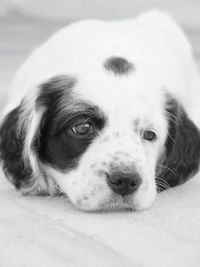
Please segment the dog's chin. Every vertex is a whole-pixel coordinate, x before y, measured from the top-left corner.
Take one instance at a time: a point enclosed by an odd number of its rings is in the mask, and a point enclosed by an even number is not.
[[[155,193],[150,196],[146,196],[138,194],[138,197],[136,193],[136,195],[131,195],[125,196],[123,197],[113,193],[108,198],[101,201],[99,201],[95,204],[91,202],[89,203],[80,204],[76,202],[75,205],[79,210],[91,212],[106,212],[127,211],[142,211],[148,209],[153,203],[155,199]]]

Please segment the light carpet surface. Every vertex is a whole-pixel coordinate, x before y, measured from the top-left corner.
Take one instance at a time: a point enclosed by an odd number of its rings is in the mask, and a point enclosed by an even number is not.
[[[24,197],[17,193],[2,177],[0,184],[0,267],[20,266],[49,267],[57,266],[76,267],[110,267],[127,266],[180,267],[200,267],[200,177],[198,175],[187,183],[174,189],[159,194],[155,203],[148,211],[141,212],[86,213],[75,209],[66,199],[59,199],[47,197]]]
[[[74,208],[67,199],[44,197],[23,197],[8,183],[3,174],[0,174],[0,267],[63,267],[116,267],[120,266],[139,267],[200,267],[200,174],[183,185],[159,194],[153,206],[145,212],[84,213]],[[0,106],[2,107],[5,101],[5,94],[14,72],[31,50],[41,42],[51,33],[63,23],[53,24],[46,22],[31,21],[17,15],[13,15],[0,19]],[[195,50],[196,58],[199,62],[200,48],[200,30],[196,28],[186,28]]]

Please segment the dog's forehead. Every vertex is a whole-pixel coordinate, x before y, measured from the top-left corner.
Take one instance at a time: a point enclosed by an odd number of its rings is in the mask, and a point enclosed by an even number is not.
[[[112,73],[112,70],[107,70],[102,68],[101,72],[93,72],[87,75],[81,76],[78,77],[78,81],[74,89],[75,94],[80,97],[80,98],[92,103],[100,108],[105,113],[110,116],[121,117],[125,120],[130,116],[137,118],[145,116],[149,117],[149,113],[153,114],[154,112],[158,113],[162,113],[163,107],[164,95],[159,85],[151,83],[148,79],[144,79],[141,74],[137,71],[136,67],[133,62],[129,62],[125,60],[121,63],[126,65],[118,68],[120,72],[125,68],[128,73],[118,74]],[[114,73],[116,70],[116,66],[114,66]],[[131,69],[126,69],[130,66]],[[119,62],[115,63],[118,64]]]

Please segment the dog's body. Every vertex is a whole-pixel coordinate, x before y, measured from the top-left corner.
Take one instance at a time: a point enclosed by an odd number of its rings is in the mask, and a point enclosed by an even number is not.
[[[199,101],[200,79],[192,55],[190,46],[182,31],[172,19],[162,12],[152,11],[131,20],[108,22],[92,20],[75,23],[58,32],[30,56],[17,73],[11,88],[11,97],[3,115],[0,133],[1,140],[0,145],[3,167],[9,179],[22,193],[37,194],[45,193],[54,195],[62,191],[79,208],[87,210],[95,210],[114,207],[126,207],[139,210],[149,207],[156,195],[156,184],[160,190],[183,183],[198,170],[200,158],[200,136]]]

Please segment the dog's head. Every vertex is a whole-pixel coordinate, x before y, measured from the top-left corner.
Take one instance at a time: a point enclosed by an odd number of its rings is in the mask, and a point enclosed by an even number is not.
[[[47,193],[51,194],[64,193],[78,208],[86,210],[93,210],[113,208],[129,208],[140,210],[149,207],[156,195],[156,190],[162,190],[180,184],[197,171],[200,157],[200,138],[199,131],[176,100],[157,84],[151,84],[151,80],[141,78],[137,71],[137,67],[126,59],[118,57],[112,57],[104,60],[102,67],[102,74],[87,78],[79,76],[61,75],[52,77],[38,85],[33,94],[25,96],[20,105],[14,109],[5,117],[0,130],[0,147],[4,170],[13,184],[24,193],[37,194]]]
[[[185,50],[189,53],[188,44],[177,25],[169,18],[161,13],[153,12],[137,19],[129,21],[108,23],[95,21],[77,23],[60,31],[33,54],[22,67],[15,79],[13,89],[22,95],[21,100],[4,118],[0,128],[0,152],[4,170],[11,182],[24,194],[55,194],[64,193],[79,209],[92,210],[115,208],[129,208],[140,210],[149,207],[155,198],[156,192],[182,183],[197,171],[200,158],[200,132],[184,110],[181,95],[185,88],[184,82],[189,80],[182,68],[181,52],[185,56]],[[190,54],[185,63],[189,62]]]

